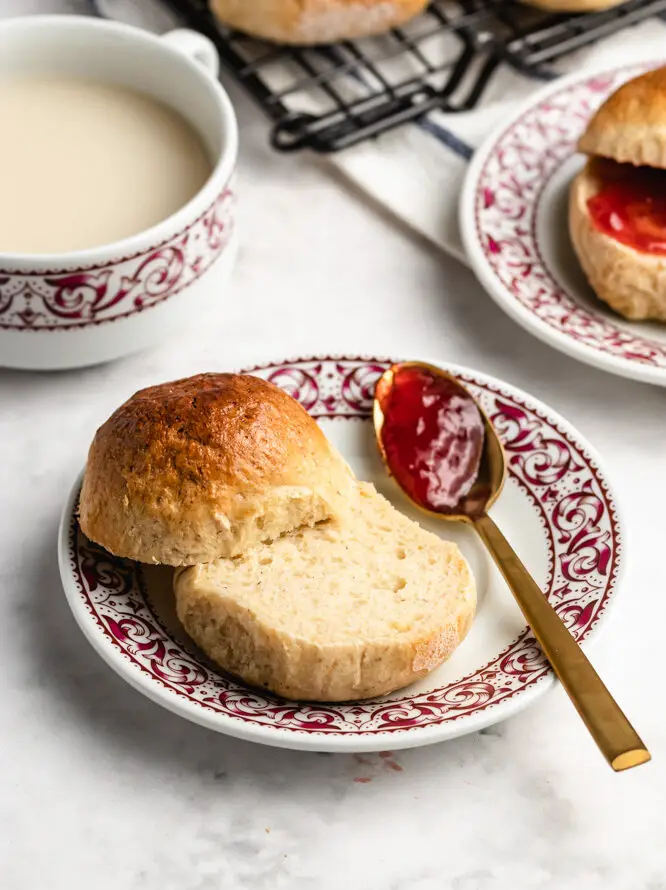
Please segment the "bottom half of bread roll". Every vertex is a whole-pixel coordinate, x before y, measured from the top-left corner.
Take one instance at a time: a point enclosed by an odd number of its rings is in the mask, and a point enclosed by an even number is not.
[[[252,548],[239,557],[181,570],[176,574],[175,591],[178,615],[186,631],[212,660],[247,683],[295,700],[340,701],[368,698],[394,691],[429,673],[451,655],[469,630],[476,606],[476,588],[470,568],[456,545],[442,540],[395,510],[371,485],[359,483],[346,521],[330,521],[286,535],[271,543]]]

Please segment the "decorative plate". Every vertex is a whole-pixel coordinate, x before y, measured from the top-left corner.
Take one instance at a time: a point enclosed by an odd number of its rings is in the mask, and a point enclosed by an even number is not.
[[[461,200],[460,223],[463,240],[472,267],[488,293],[512,318],[536,336],[563,352],[611,373],[666,386],[666,324],[626,321],[595,297],[580,267],[568,235],[568,186],[585,161],[576,151],[577,141],[597,107],[624,82],[657,63],[562,78],[539,92],[512,119],[491,135],[470,164]]]
[[[479,730],[522,709],[551,686],[554,677],[509,591],[470,528],[417,516],[384,471],[376,451],[370,415],[374,384],[389,362],[381,359],[313,358],[254,368],[251,372],[276,382],[298,400],[318,421],[361,478],[371,481],[400,508],[441,535],[456,541],[471,564],[478,586],[478,610],[471,632],[452,658],[427,678],[406,689],[375,700],[346,704],[306,704],[287,701],[250,689],[215,669],[190,641],[176,619],[171,592],[172,569],[147,566],[114,557],[84,538],[76,518],[80,479],[76,483],[63,513],[59,537],[60,570],[69,605],[87,638],[113,669],[148,697],[184,717],[226,734],[274,745],[301,749],[363,751],[423,745]],[[582,642],[596,633],[615,594],[621,560],[621,535],[615,502],[595,452],[571,426],[544,405],[502,381],[439,362],[457,375],[478,397],[497,429],[506,448],[509,476],[493,514],[575,637]]]

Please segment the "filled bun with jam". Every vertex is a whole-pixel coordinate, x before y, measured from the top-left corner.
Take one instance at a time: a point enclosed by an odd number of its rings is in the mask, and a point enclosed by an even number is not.
[[[620,314],[629,319],[666,321],[666,66],[649,72],[626,83],[607,99],[592,118],[578,145],[579,150],[589,156],[588,162],[572,183],[569,206],[569,227],[574,247],[587,278],[598,296]]]

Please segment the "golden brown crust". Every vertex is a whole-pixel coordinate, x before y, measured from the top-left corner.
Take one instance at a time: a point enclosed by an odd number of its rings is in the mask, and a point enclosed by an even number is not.
[[[423,10],[429,0],[211,0],[211,7],[221,22],[227,26],[263,39],[280,43],[310,45],[321,43],[329,43],[382,33],[403,24]]]
[[[643,320],[652,319],[666,321],[666,257],[638,252],[608,236],[595,226],[589,213],[587,201],[600,190],[600,182],[594,162],[589,162],[572,183],[569,204],[569,229],[573,245],[585,274],[598,297],[624,317],[633,320]]]
[[[283,390],[257,377],[231,374],[205,374],[141,390],[124,403],[97,432],[91,447],[80,501],[80,520],[83,533],[113,553],[145,562],[186,565],[232,555],[260,540],[269,540],[302,524],[312,524],[333,514],[352,475],[309,414]]]
[[[584,13],[598,11],[613,8],[626,0],[519,0],[524,4],[537,8],[555,12]]]
[[[666,169],[666,66],[649,72],[625,83],[604,102],[590,121],[585,132],[579,141],[578,148],[583,153],[610,158],[620,162]]]

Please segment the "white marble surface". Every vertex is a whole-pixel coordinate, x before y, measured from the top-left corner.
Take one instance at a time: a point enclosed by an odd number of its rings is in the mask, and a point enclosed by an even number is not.
[[[295,888],[299,890],[506,890],[659,890],[666,887],[664,661],[664,537],[666,392],[606,376],[545,348],[505,318],[464,269],[414,238],[346,188],[322,162],[304,156],[280,157],[266,149],[266,125],[244,97],[233,91],[242,126],[241,201],[245,244],[233,285],[216,318],[203,320],[199,332],[127,361],[81,372],[43,375],[0,371],[0,878],[1,890],[203,890]],[[401,770],[390,769],[380,757],[324,756],[267,749],[217,736],[165,712],[122,683],[95,654],[72,622],[57,575],[55,537],[60,508],[96,427],[120,401],[142,385],[196,372],[321,351],[439,357],[478,367],[527,388],[568,417],[603,453],[623,503],[629,534],[626,583],[607,630],[592,653],[598,667],[653,751],[653,763],[615,776],[599,756],[560,688],[517,717],[474,737],[394,755]],[[32,9],[59,5],[31,2]]]

